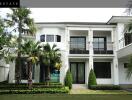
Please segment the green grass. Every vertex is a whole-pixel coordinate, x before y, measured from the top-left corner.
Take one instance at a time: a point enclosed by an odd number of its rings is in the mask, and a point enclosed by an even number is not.
[[[70,94],[132,94],[132,92],[124,91],[126,90],[95,90],[81,89],[74,89],[70,91]]]
[[[75,95],[71,94],[73,95],[65,94],[62,95],[58,94],[33,94],[35,95],[27,94],[14,94],[10,95],[0,95],[0,100],[132,100],[132,95],[122,95],[124,94],[120,95],[116,94],[118,95],[108,95],[110,94],[106,95],[96,95],[98,94],[94,95]]]

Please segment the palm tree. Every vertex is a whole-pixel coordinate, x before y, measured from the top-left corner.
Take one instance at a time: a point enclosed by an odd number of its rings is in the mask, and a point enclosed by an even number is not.
[[[20,52],[22,39],[22,34],[27,34],[34,35],[36,31],[36,30],[33,19],[29,16],[31,13],[30,9],[26,8],[11,8],[12,13],[8,13],[7,15],[7,19],[5,19],[6,24],[7,22],[7,27],[11,27],[11,29],[14,29],[10,32],[17,32],[19,33],[18,40],[18,47],[17,60],[17,64],[16,71],[17,69],[16,73],[17,71],[16,76],[16,83],[18,83],[19,85],[21,78],[20,72],[21,64],[21,50]]]
[[[36,64],[39,60],[40,49],[39,42],[35,42],[30,40],[31,41],[27,41],[22,45],[21,46],[21,53],[26,56],[27,56],[28,68],[29,72],[28,76],[29,74],[28,78],[28,81],[29,89],[33,88],[32,87],[32,66]]]
[[[60,59],[61,55],[59,52],[60,51],[57,47],[56,49],[57,46],[55,44],[51,47],[47,42],[47,44],[43,46],[43,51],[42,49],[43,53],[41,54],[42,58],[42,62],[44,63],[45,67],[47,67],[47,71],[46,80],[47,84],[50,79],[50,72],[52,67],[56,67],[56,63],[61,63],[61,57]]]

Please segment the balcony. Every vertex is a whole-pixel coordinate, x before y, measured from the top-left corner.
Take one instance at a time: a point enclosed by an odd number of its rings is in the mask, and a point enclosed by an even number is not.
[[[89,50],[85,50],[73,49],[74,50],[70,50],[70,54],[89,54]]]
[[[113,42],[93,42],[93,48],[94,54],[113,54]]]

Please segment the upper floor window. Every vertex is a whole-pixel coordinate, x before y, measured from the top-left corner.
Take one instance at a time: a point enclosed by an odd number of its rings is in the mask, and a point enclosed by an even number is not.
[[[98,51],[102,51],[106,50],[106,38],[104,37],[94,37],[93,40],[93,49]]]
[[[61,36],[60,35],[56,35],[56,39],[55,42],[61,42]]]
[[[54,35],[46,35],[46,42],[54,42]]]
[[[40,41],[43,42],[45,42],[45,35],[41,35],[40,37]]]
[[[40,36],[40,40],[41,42],[61,42],[61,36],[60,35],[42,35]],[[56,37],[54,38],[54,37]],[[46,37],[46,38],[45,38]],[[45,40],[46,39],[46,40]]]
[[[86,48],[86,37],[70,37],[70,49],[73,50],[85,50]]]

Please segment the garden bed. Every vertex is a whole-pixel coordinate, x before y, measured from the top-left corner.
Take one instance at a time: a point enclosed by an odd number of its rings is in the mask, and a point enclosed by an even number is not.
[[[6,83],[8,84],[0,84],[0,94],[33,94],[48,93],[67,93],[69,92],[69,88],[62,85],[63,84],[57,83],[49,83],[49,85],[46,85],[46,83],[33,83],[33,88],[29,90],[28,87],[28,85],[24,83],[18,85],[13,83],[9,84],[11,83]]]

